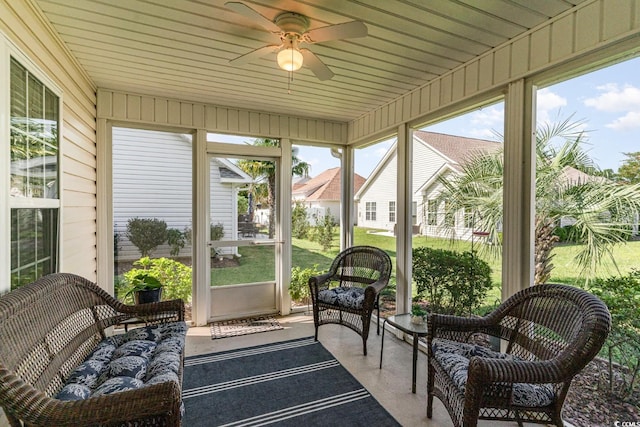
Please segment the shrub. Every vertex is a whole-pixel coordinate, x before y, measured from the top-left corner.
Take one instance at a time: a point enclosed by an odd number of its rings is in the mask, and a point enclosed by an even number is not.
[[[296,202],[292,212],[292,233],[293,237],[300,239],[304,239],[308,237],[310,226],[307,217],[307,210],[303,203],[299,202]]]
[[[127,224],[127,237],[139,250],[143,258],[147,256],[167,240],[167,225],[165,221],[154,218],[130,218]]]
[[[334,228],[335,225],[329,209],[327,209],[327,213],[322,216],[314,215],[316,225],[313,230],[312,239],[320,244],[322,248],[325,252],[330,250],[332,245],[333,240]]]
[[[608,359],[610,367],[609,382],[610,391],[625,399],[632,395],[640,382],[640,270],[634,269],[625,276],[616,276],[605,279],[596,279],[590,287],[590,292],[597,296],[608,306],[612,319],[612,325],[610,333],[601,352],[602,356]],[[617,378],[612,375],[614,365],[624,366],[624,370]]]
[[[431,311],[441,313],[459,315],[468,315],[481,304],[492,287],[491,276],[491,269],[487,263],[475,256],[470,252],[461,252],[421,247],[413,249],[413,275],[417,288],[417,298],[427,298]]]
[[[167,300],[179,298],[187,302],[191,300],[192,286],[192,268],[174,260],[166,258],[159,258],[151,259],[148,257],[144,257],[134,262],[134,265],[141,267],[132,269],[125,273],[124,277],[126,284],[123,288],[119,289],[118,294],[126,295],[133,286],[136,276],[146,273],[150,276],[159,280],[163,286],[163,299]]]
[[[170,253],[172,256],[176,256],[179,254],[180,250],[184,248],[187,241],[187,235],[183,232],[177,229],[171,228],[167,230],[167,243],[171,246]]]
[[[310,277],[322,274],[322,271],[318,271],[318,264],[314,264],[312,268],[293,267],[291,273],[291,281],[289,285],[289,293],[292,299],[298,301],[307,301],[310,296],[310,290],[308,284]]]
[[[249,208],[249,201],[247,196],[242,194],[239,194],[237,200],[237,212],[248,212]]]
[[[221,240],[224,236],[224,226],[221,222],[216,224],[211,224],[210,227],[210,239],[213,240]]]

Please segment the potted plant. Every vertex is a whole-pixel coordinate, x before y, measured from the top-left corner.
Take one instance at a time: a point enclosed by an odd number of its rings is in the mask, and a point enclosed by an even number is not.
[[[140,304],[158,302],[161,300],[162,292],[162,283],[156,278],[150,275],[150,273],[144,272],[135,275],[131,281],[132,288],[127,293],[127,295],[133,294],[134,298],[135,304]]]
[[[425,317],[428,313],[427,312],[420,304],[415,303],[412,305],[411,314],[411,322],[416,324],[420,324],[424,322]]]

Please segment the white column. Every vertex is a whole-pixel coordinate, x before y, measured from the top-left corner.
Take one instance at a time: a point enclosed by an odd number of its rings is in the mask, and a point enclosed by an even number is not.
[[[411,219],[412,211],[412,183],[413,131],[405,124],[398,126],[397,137],[397,199],[396,204],[397,208],[396,259],[396,310],[398,314],[410,312],[411,302],[411,284],[410,280],[412,273],[412,223]]]
[[[353,245],[353,230],[355,218],[354,183],[354,148],[346,146],[341,149],[341,185],[340,240],[340,249],[343,250]]]
[[[509,84],[505,101],[505,119],[503,197],[503,226],[502,299],[504,300],[518,291],[532,285],[534,276],[534,229],[535,207],[535,104],[534,87],[522,79]]]
[[[192,222],[193,226],[192,233],[192,281],[192,318],[195,325],[200,326],[206,325],[210,315],[211,299],[210,292],[210,249],[208,245],[210,234],[210,200],[209,158],[207,152],[206,130],[198,129],[195,134],[192,146],[192,162],[193,166],[192,179],[192,193],[193,201]]]
[[[98,119],[96,125],[96,156],[97,160],[96,175],[96,210],[97,270],[97,281],[98,285],[112,295],[114,294],[114,280],[113,273],[114,267],[113,204],[112,189],[113,185],[112,172],[112,125],[104,119]]]
[[[279,206],[278,214],[276,220],[276,228],[279,232],[275,249],[276,275],[276,306],[282,315],[287,315],[290,313],[291,301],[288,290],[291,279],[292,257],[292,235],[291,231],[292,205],[292,145],[290,139],[284,138],[280,140],[282,152],[279,162],[281,166],[275,169],[279,172],[278,187],[276,190],[276,200]]]

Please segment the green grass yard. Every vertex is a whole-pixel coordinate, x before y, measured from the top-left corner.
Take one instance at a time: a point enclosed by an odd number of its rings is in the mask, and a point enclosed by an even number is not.
[[[239,248],[240,255],[238,266],[212,269],[211,286],[218,286],[230,283],[248,283],[269,280],[274,280],[274,257],[273,248],[256,246]],[[333,246],[329,252],[324,252],[318,243],[293,238],[292,259],[292,266],[310,267],[317,264],[319,270],[326,271],[338,252],[338,237],[336,233]],[[552,273],[551,282],[575,284],[583,284],[585,280],[578,277],[578,271],[574,259],[580,248],[579,245],[559,245],[553,251],[555,268]],[[392,259],[393,265],[396,266],[395,237],[371,233],[376,230],[355,227],[354,244],[375,246],[387,251]],[[631,241],[614,248],[613,255],[621,274],[626,274],[633,268],[638,268],[638,260],[640,256],[640,241]],[[425,246],[460,251],[470,251],[472,243],[420,236],[413,236],[413,247]],[[500,297],[500,288],[502,269],[501,256],[491,256],[482,251],[476,242],[476,253],[488,262],[492,269],[492,279],[496,286],[487,299],[490,304]],[[605,260],[597,276],[608,277],[618,274],[612,262]],[[395,272],[391,278],[395,284]]]

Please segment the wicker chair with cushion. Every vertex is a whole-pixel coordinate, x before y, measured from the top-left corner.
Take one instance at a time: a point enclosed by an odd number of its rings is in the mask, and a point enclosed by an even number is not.
[[[336,257],[328,273],[308,279],[313,306],[316,341],[318,336],[318,329],[320,325],[333,323],[347,326],[362,336],[364,355],[368,354],[366,343],[368,337],[371,318],[374,309],[378,308],[378,335],[379,333],[379,299],[380,291],[388,284],[392,266],[390,258],[384,251],[378,248],[367,246],[354,246],[343,251]]]
[[[610,326],[610,315],[605,304],[593,295],[572,286],[547,284],[531,287],[520,291],[503,303],[493,312],[483,318],[466,318],[435,314],[428,317],[428,383],[427,416],[431,418],[434,395],[443,402],[456,426],[476,426],[479,419],[514,421],[562,425],[561,412],[566,395],[573,377],[597,355],[607,337]],[[499,338],[504,351],[493,350],[473,343],[476,332]]]

